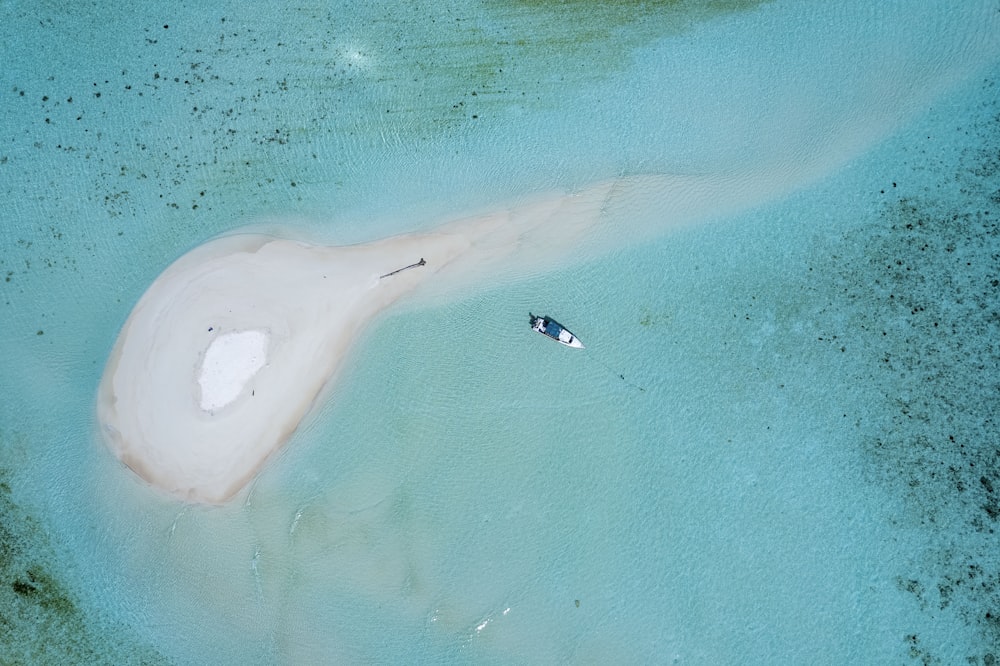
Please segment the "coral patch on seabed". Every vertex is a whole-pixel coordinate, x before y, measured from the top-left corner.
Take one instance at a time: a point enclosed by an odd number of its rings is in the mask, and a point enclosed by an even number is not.
[[[73,588],[61,580],[56,572],[60,564],[42,526],[12,499],[8,472],[0,468],[0,664],[149,664],[168,663],[165,658],[130,635],[129,629],[83,610]]]
[[[879,195],[887,198],[878,217],[844,235],[828,265],[813,268],[826,281],[832,300],[825,313],[853,313],[839,322],[830,317],[828,338],[863,356],[868,375],[857,377],[859,384],[876,387],[883,400],[866,414],[856,415],[862,450],[874,480],[905,498],[905,511],[895,519],[901,528],[919,527],[926,548],[913,559],[920,565],[898,576],[895,584],[929,614],[955,613],[973,628],[981,643],[966,656],[969,664],[994,664],[1000,656],[1000,562],[997,535],[1000,530],[1000,441],[997,418],[1000,413],[1000,138],[1000,105],[994,102],[952,140],[960,145],[973,138],[957,160],[933,157],[933,146],[913,146],[919,159],[891,177],[902,184],[909,175],[923,183],[929,174],[934,185],[904,189],[893,182],[877,186]],[[943,663],[915,634],[904,636],[911,656],[925,663]]]

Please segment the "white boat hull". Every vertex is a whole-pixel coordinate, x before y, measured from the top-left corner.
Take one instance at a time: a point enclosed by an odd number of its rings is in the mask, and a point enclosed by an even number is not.
[[[574,334],[557,322],[547,317],[537,317],[531,314],[531,329],[567,347],[582,349],[584,345]]]

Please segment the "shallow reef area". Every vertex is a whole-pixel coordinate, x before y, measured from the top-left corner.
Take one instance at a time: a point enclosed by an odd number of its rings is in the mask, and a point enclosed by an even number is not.
[[[899,528],[921,532],[924,552],[913,554],[914,569],[900,574],[895,583],[928,614],[953,613],[974,628],[981,646],[965,657],[969,664],[995,664],[1000,654],[1000,561],[996,547],[1000,518],[1000,437],[997,420],[1000,413],[1000,103],[984,105],[966,126],[957,126],[955,142],[964,146],[957,161],[936,153],[942,137],[926,137],[927,146],[908,145],[906,153],[913,156],[876,189],[885,200],[871,219],[846,232],[823,264],[810,267],[816,290],[826,291],[828,304],[818,317],[827,326],[819,341],[860,357],[866,374],[855,378],[859,385],[874,386],[882,399],[866,413],[853,415],[870,479],[904,498],[903,511],[894,520]],[[908,643],[910,656],[928,665],[947,661],[923,648],[917,634],[900,637]],[[982,85],[994,89],[994,80]],[[903,188],[918,180],[920,186]]]
[[[41,523],[13,500],[9,482],[10,472],[0,468],[0,602],[0,664],[165,664],[170,662],[127,627],[110,621],[83,607],[74,586],[60,575],[60,561]]]

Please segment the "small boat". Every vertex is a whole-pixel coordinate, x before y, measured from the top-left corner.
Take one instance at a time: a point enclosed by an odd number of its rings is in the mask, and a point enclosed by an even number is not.
[[[566,346],[576,348],[584,348],[584,345],[567,329],[557,322],[546,316],[538,317],[529,313],[531,320],[531,329],[544,335]]]

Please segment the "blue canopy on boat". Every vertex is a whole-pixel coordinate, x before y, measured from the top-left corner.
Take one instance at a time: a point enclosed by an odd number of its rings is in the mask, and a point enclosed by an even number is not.
[[[551,337],[558,339],[561,331],[563,330],[561,326],[555,322],[550,320],[545,323],[545,333]]]

